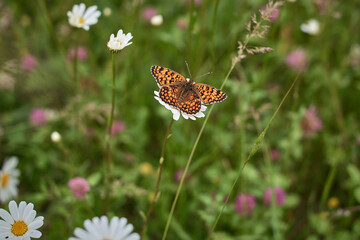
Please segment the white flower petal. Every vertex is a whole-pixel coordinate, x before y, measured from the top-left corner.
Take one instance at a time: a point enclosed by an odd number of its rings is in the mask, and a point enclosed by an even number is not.
[[[85,11],[86,7],[84,3],[82,3],[79,5],[78,12],[77,11],[78,15],[84,16],[83,15]]]
[[[124,236],[125,236],[129,235],[133,230],[134,228],[132,224],[129,224],[127,225],[122,228],[122,232],[117,235],[121,240]]]
[[[140,240],[140,235],[136,233],[133,233],[127,237],[126,240]]]
[[[75,14],[79,14],[79,5],[74,5],[72,9],[72,13]]]
[[[179,120],[180,116],[180,111],[176,111],[178,112],[173,112],[173,118],[175,121]]]
[[[119,219],[118,217],[114,217],[110,220],[105,216],[100,217],[102,218],[95,217],[91,220],[84,220],[84,226],[86,222],[86,231],[82,229],[78,228],[75,229],[74,233],[77,238],[70,237],[69,240],[95,240],[101,239],[124,240],[139,240],[139,234],[130,232],[134,229],[132,224],[127,224],[127,219],[123,218]]]
[[[83,229],[79,228],[76,228],[74,232],[74,235],[78,237],[79,239],[83,239],[83,240],[87,239],[91,240],[89,239],[95,239],[95,237],[91,237],[93,236],[88,232]]]
[[[3,168],[2,170],[6,172],[10,172],[12,169],[16,168],[16,167],[18,163],[18,158],[13,156],[14,157],[11,157],[5,160],[4,165],[3,163]]]
[[[14,223],[14,219],[13,218],[9,213],[10,212],[5,211],[4,209],[0,209],[0,217],[6,221],[7,223],[12,224]]]
[[[93,13],[95,13],[97,11],[97,7],[98,6],[95,5],[91,6],[87,9],[86,10],[84,14],[83,13],[83,18],[85,19],[89,19]]]
[[[43,224],[44,223],[43,220],[44,218],[41,216],[38,217],[32,222],[28,225],[29,229],[33,229],[34,230],[40,228]]]
[[[10,229],[11,228],[11,224],[6,221],[2,220],[0,220],[0,229]]]
[[[115,236],[114,234],[116,233],[117,227],[119,223],[119,219],[118,217],[114,217],[111,219],[110,226],[110,236]]]
[[[42,234],[40,231],[36,230],[30,230],[29,233],[29,237],[32,238],[39,238],[43,235]]]
[[[16,222],[19,218],[19,216],[18,207],[15,201],[13,199],[11,202],[10,200],[9,206],[9,210],[12,217]]]

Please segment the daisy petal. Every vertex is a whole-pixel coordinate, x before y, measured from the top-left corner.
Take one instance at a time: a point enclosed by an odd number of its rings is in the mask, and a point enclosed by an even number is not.
[[[12,224],[14,223],[14,219],[13,218],[8,212],[3,209],[0,209],[0,217],[6,221],[7,223]]]
[[[9,206],[9,210],[11,215],[16,222],[19,218],[19,214],[18,207],[15,201],[13,199],[11,202],[10,200]]]

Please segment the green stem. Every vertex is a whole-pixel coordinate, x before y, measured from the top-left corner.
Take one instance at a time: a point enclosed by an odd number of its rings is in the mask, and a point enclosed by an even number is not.
[[[114,110],[115,104],[115,83],[116,67],[115,69],[116,63],[116,53],[112,53],[112,70],[113,74],[112,81],[112,101],[110,117],[108,128],[108,137],[109,139],[111,135],[111,131],[113,123]]]
[[[187,162],[184,172],[182,176],[176,193],[175,198],[172,204],[171,210],[168,217],[165,229],[163,235],[162,240],[166,239],[167,234],[172,218],[177,202],[179,196],[186,176],[195,151],[197,147],[199,141],[205,127],[213,108],[216,105],[212,105],[206,117],[194,144],[190,155]],[[230,74],[234,68],[236,63],[237,62],[234,62],[231,67],[229,71],[222,84],[220,89],[222,89]]]
[[[108,123],[106,138],[106,156],[105,154],[106,160],[106,167],[105,188],[105,198],[103,208],[103,210],[104,214],[107,210],[108,203],[109,199],[110,187],[112,174],[111,173],[112,165],[111,150],[110,145],[111,131],[113,123],[114,110],[115,102],[115,82],[116,68],[115,70],[116,62],[115,53],[112,53],[112,70],[113,74],[112,79],[112,100],[110,116]]]
[[[337,166],[337,160],[336,158],[336,162],[332,164],[332,166],[327,178],[326,181],[324,188],[322,192],[320,204],[321,207],[324,207],[327,199],[328,199],[329,193],[336,174]]]
[[[173,117],[167,129],[164,140],[162,148],[160,160],[159,161],[158,176],[155,189],[154,196],[152,200],[151,204],[146,215],[146,217],[143,224],[141,234],[141,238],[143,238],[143,236],[146,230],[148,220],[149,220],[151,214],[156,203],[158,198],[159,188],[162,172],[165,151],[167,142],[170,136],[170,134],[169,136],[170,130],[174,121]]]
[[[75,41],[74,39],[75,43],[74,53],[73,66],[73,74],[74,82],[77,83],[78,79],[77,81],[78,75],[78,50],[77,52],[78,44],[78,32],[79,31],[75,30]]]
[[[276,216],[276,199],[275,190],[274,177],[271,158],[269,153],[270,151],[268,146],[265,140],[264,141],[263,154],[264,156],[267,173],[269,176],[269,183],[271,191],[271,207],[270,211],[271,215],[271,220],[270,224],[273,232],[273,239],[281,239],[278,223]],[[253,117],[255,121],[255,125],[258,132],[260,133],[261,129],[260,125],[259,120],[254,113]]]
[[[212,227],[212,231],[210,233],[208,238],[210,238],[215,229],[216,226],[220,218],[235,187],[241,175],[241,174],[245,167],[247,163],[255,153],[256,153],[260,146],[273,120],[277,114],[282,105],[294,86],[298,79],[300,75],[300,71],[297,76],[288,90],[278,106],[276,110],[269,121],[267,125],[256,140],[256,141],[249,154],[247,158],[234,181],[233,182],[232,186],[228,194],[228,196],[219,213]]]

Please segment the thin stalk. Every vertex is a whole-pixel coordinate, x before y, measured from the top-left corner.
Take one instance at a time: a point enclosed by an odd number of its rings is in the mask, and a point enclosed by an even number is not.
[[[77,83],[78,79],[77,81],[78,75],[78,32],[76,29],[74,36],[75,34],[75,41],[74,39],[75,45],[74,51],[73,67],[73,74],[74,82]]]
[[[199,141],[205,127],[213,108],[216,105],[212,105],[206,117],[194,144],[191,153],[189,157],[183,174],[182,175],[179,186],[178,187],[175,198],[172,204],[171,210],[168,217],[165,229],[163,235],[162,240],[165,240],[167,235],[172,218],[177,202],[179,196],[186,176],[195,151],[197,147]],[[234,68],[237,62],[233,62],[233,63],[222,84],[220,88],[220,90],[222,89],[230,74]]]
[[[113,74],[112,79],[112,102],[110,116],[107,132],[108,138],[110,138],[111,134],[111,130],[113,123],[114,110],[115,102],[115,86],[116,66],[116,53],[112,53],[112,70]]]
[[[106,138],[106,156],[105,154],[106,162],[106,169],[105,190],[105,198],[103,208],[103,212],[105,213],[106,212],[109,199],[110,186],[112,174],[111,171],[112,162],[111,153],[110,142],[112,125],[113,125],[114,108],[115,104],[115,85],[116,67],[115,69],[116,63],[116,58],[115,54],[117,53],[112,53],[112,70],[113,74],[112,79],[112,102],[111,106],[110,117],[108,121],[108,124]]]
[[[326,200],[327,200],[335,177],[337,169],[337,165],[338,161],[337,159],[336,162],[332,164],[331,169],[327,177],[324,188],[323,189],[321,197],[320,205],[323,209],[325,206]]]
[[[170,130],[174,121],[173,117],[167,129],[164,140],[162,148],[161,155],[159,162],[158,172],[158,176],[155,189],[154,196],[152,200],[151,204],[149,208],[142,226],[141,237],[142,239],[146,229],[148,220],[149,220],[151,214],[156,203],[158,198],[159,188],[162,172],[165,151],[168,139],[169,139],[170,135],[169,136]]]
[[[223,212],[238,181],[241,175],[241,174],[245,167],[247,163],[257,151],[259,148],[271,124],[285,100],[293,88],[298,79],[300,75],[300,71],[297,76],[288,90],[278,106],[265,128],[258,137],[247,158],[234,181],[230,190],[228,194],[228,196],[219,213],[212,227],[212,229],[208,237],[209,240],[211,236],[214,231],[217,224]]]
[[[277,219],[276,218],[276,197],[275,192],[274,175],[273,171],[271,158],[269,153],[270,151],[268,146],[264,140],[263,154],[264,156],[267,173],[270,177],[269,178],[271,193],[271,222],[271,226],[273,233],[273,239],[281,239],[278,223]],[[259,120],[255,115],[255,113],[253,113],[253,117],[255,121],[255,125],[257,130],[259,134],[261,133],[261,129]]]

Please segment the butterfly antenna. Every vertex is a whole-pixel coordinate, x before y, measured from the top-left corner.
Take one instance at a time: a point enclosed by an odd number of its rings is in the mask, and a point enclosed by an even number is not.
[[[214,73],[210,71],[206,73],[201,75],[200,76],[195,79],[197,79],[210,74],[212,74]]]
[[[185,59],[185,63],[187,67],[188,72],[189,74],[191,80],[192,78],[192,77],[188,64],[188,63]]]

